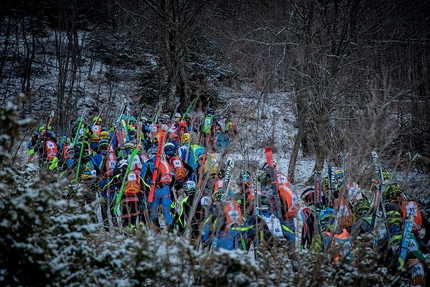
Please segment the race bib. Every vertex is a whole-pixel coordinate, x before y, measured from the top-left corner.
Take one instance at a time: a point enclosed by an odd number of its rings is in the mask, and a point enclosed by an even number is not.
[[[264,217],[263,218],[265,222],[273,236],[280,237],[282,237],[283,236],[282,229],[279,219],[273,216],[273,215],[268,218]]]
[[[128,180],[131,181],[135,181],[136,180],[136,176],[135,173],[130,173],[128,176]]]
[[[179,168],[182,167],[181,162],[181,161],[177,159],[173,161],[173,165],[175,168]]]
[[[203,196],[200,203],[201,203],[202,206],[210,206],[211,202],[211,200],[209,196]]]

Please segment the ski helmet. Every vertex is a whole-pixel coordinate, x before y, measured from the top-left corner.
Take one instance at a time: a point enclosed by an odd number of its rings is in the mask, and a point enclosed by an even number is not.
[[[118,164],[118,168],[121,172],[125,172],[128,166],[128,161],[125,159],[123,159],[119,161]]]
[[[146,123],[148,120],[145,116],[141,116],[140,120],[142,121],[140,122]]]
[[[109,143],[107,139],[101,139],[98,144],[97,148],[99,149],[97,150],[107,150],[109,145]]]
[[[266,184],[270,182],[270,175],[268,171],[266,171],[262,173],[258,176],[258,181],[263,184]]]
[[[101,123],[102,121],[102,119],[100,117],[96,116],[93,118],[93,122]]]
[[[386,214],[387,216],[388,226],[390,230],[390,234],[393,235],[398,234],[402,232],[402,228],[403,220],[401,214],[397,211],[390,211]]]
[[[174,144],[170,143],[166,143],[163,150],[164,150],[164,153],[169,156],[174,156],[176,153],[176,148]]]
[[[129,119],[129,124],[135,124],[137,122],[135,117],[131,116]]]
[[[130,142],[127,142],[124,144],[124,148],[127,149],[134,149],[136,146],[133,142],[129,141]]]
[[[106,131],[102,131],[99,136],[100,140],[105,139],[109,140],[110,138],[110,136],[108,132]]]
[[[207,111],[207,115],[209,116],[213,115],[214,111],[212,108],[208,108]]]
[[[164,124],[168,124],[170,122],[170,118],[167,114],[163,114],[160,118],[160,122]]]
[[[219,189],[215,191],[214,192],[212,196],[212,199],[215,201],[220,202],[222,197],[222,191]]]
[[[175,112],[174,118],[176,121],[180,121],[181,119],[181,115],[178,111],[176,114]]]
[[[370,207],[367,201],[363,199],[361,199],[354,203],[353,208],[354,216],[355,214],[356,218],[360,218],[367,215],[369,213],[370,209]]]
[[[203,156],[205,152],[206,151],[204,147],[199,146],[199,148],[198,146],[195,150],[195,154],[197,158],[199,158]]]
[[[322,229],[323,230],[327,230],[328,228],[330,231],[335,222],[336,216],[336,215],[335,211],[331,208],[324,208],[321,212],[319,218],[318,216],[318,221]]]
[[[314,203],[314,199],[315,189],[312,187],[308,187],[310,188],[306,188],[301,195],[301,198],[303,202],[307,205],[312,205]]]
[[[383,197],[387,200],[394,200],[398,198],[402,192],[401,186],[398,184],[391,184],[387,186],[385,192],[384,190]]]
[[[187,181],[186,183],[185,181],[183,188],[186,193],[191,193],[196,191],[196,183],[193,181]]]
[[[157,153],[157,148],[155,147],[153,147],[147,150],[149,151],[147,152],[148,156],[155,156]]]
[[[185,133],[181,135],[181,143],[184,144],[188,143],[190,140],[190,135],[189,133]]]

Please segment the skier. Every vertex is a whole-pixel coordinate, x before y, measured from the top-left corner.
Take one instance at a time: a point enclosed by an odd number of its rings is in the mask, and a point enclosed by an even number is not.
[[[162,206],[162,213],[164,218],[166,222],[167,228],[169,232],[173,232],[173,220],[170,213],[171,203],[171,188],[173,184],[174,180],[173,172],[171,169],[169,164],[166,160],[160,159],[160,163],[158,167],[158,175],[156,180],[152,183],[152,178],[154,171],[155,154],[152,154],[152,158],[149,159],[142,170],[142,179],[146,182],[151,182],[151,184],[155,185],[153,201],[151,202],[150,207],[151,218],[153,222],[155,227],[159,227],[158,216],[158,207],[160,203]],[[157,228],[156,228],[158,232],[161,231]]]
[[[318,222],[321,232],[315,236],[312,241],[312,248],[314,252],[318,252],[323,251],[330,252],[331,257],[333,262],[339,262],[341,259],[350,262],[353,260],[353,252],[351,240],[349,234],[347,230],[341,226],[335,229],[336,213],[332,208],[324,208],[321,212],[318,218]]]
[[[93,151],[96,151],[97,149],[98,142],[100,141],[100,133],[101,133],[103,128],[101,124],[102,120],[100,117],[96,116],[93,119],[93,123],[89,128],[89,134],[91,139],[90,142],[90,146]]]
[[[125,180],[125,184],[121,201],[122,217],[123,230],[128,234],[134,234],[138,223],[139,215],[141,214],[140,209],[140,205],[142,190],[142,180],[140,176],[140,171],[136,169],[134,170],[130,169],[128,175],[126,172],[128,165],[128,160],[123,159],[118,162],[118,170],[121,174],[120,181],[122,185],[123,180]],[[119,183],[116,188],[120,188]]]
[[[428,247],[419,240],[416,235],[410,232],[409,237],[408,248],[406,258],[406,265],[410,278],[410,286],[426,286],[426,277],[428,268],[425,263],[425,259],[423,254],[428,254]],[[389,272],[393,275],[397,274],[399,266],[398,261],[401,249],[403,236],[402,224],[403,226],[403,219],[400,213],[396,211],[390,211],[391,214],[387,214],[391,237],[388,243],[387,251],[384,260],[384,265],[388,267]]]
[[[240,205],[241,211],[245,218],[249,218],[254,212],[254,189],[251,185],[251,172],[246,170],[244,174],[242,170],[239,175],[236,179],[236,183],[239,189],[239,192],[235,193],[234,198]]]
[[[107,232],[109,229],[108,211],[109,211],[112,219],[112,223],[116,226],[117,225],[116,218],[113,212],[114,205],[112,203],[114,200],[116,188],[115,184],[111,183],[113,179],[115,174],[117,174],[117,158],[114,152],[110,150],[109,143],[107,139],[101,139],[98,144],[97,154],[93,156],[92,160],[96,171],[96,175],[101,178],[98,180],[97,185],[99,196],[101,196],[103,200],[101,204],[102,217],[105,229]]]
[[[192,167],[183,161],[177,154],[177,148],[171,143],[167,143],[164,147],[164,152],[166,156],[166,160],[167,160],[174,173],[175,180],[173,186],[176,191],[181,190],[183,185],[189,178],[193,176],[193,171]]]
[[[301,218],[303,223],[301,237],[300,249],[308,249],[311,245],[312,239],[316,234],[314,233],[315,229],[316,219],[315,221],[316,216],[315,211],[315,206],[314,202],[315,190],[313,187],[310,187],[305,189],[301,195],[302,202],[307,206],[303,208],[300,211]]]

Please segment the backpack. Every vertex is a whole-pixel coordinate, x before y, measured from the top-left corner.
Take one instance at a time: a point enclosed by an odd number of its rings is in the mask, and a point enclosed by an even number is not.
[[[206,116],[204,120],[204,123],[202,127],[202,131],[204,134],[208,134],[210,132],[213,122],[213,116]]]
[[[186,178],[186,169],[182,161],[179,157],[180,156],[175,156],[169,159],[169,163],[173,170],[176,176],[176,180],[180,181]]]
[[[54,159],[54,157],[56,157],[58,151],[58,147],[56,143],[54,141],[47,139],[45,142],[46,151],[47,159],[48,160],[50,161]]]

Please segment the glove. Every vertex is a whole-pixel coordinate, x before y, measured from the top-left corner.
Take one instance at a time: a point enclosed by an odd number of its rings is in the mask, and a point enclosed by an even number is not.
[[[54,158],[52,161],[50,167],[49,165],[49,170],[51,171],[58,167],[58,159],[59,158],[55,157]]]
[[[91,170],[91,174],[94,179],[97,175],[97,174],[96,170],[92,169],[94,170]]]
[[[34,148],[33,148],[29,150],[28,153],[29,155],[33,155],[35,153]]]

